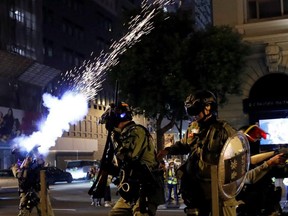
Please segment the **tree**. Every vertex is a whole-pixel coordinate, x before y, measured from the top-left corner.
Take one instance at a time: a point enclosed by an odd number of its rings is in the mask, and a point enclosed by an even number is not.
[[[245,66],[245,58],[250,54],[250,46],[242,41],[241,35],[228,26],[211,26],[203,30],[194,32],[193,36],[188,38],[187,45],[187,52],[185,66],[183,66],[184,73],[188,75],[185,79],[189,80],[190,85],[197,89],[209,89],[217,94],[220,104],[226,102],[226,93],[237,94],[241,93],[240,87],[241,83],[239,78]],[[191,67],[193,72],[193,76],[189,76],[189,70],[191,71]]]
[[[156,119],[156,125],[157,145],[158,149],[162,149],[164,144],[164,134],[175,125],[177,121],[183,119],[185,114],[183,103],[188,94],[198,89],[207,88],[220,94],[223,102],[225,99],[225,93],[239,93],[239,88],[240,84],[238,79],[247,50],[247,46],[241,42],[241,37],[228,27],[212,27],[204,31],[193,32],[192,23],[190,17],[183,13],[166,13],[162,12],[155,17],[154,24],[155,28],[139,42],[129,49],[121,56],[120,61],[108,74],[108,79],[114,83],[116,79],[119,84],[119,97],[126,101],[131,105],[145,111],[145,116]],[[165,118],[170,121],[165,125],[162,125]]]

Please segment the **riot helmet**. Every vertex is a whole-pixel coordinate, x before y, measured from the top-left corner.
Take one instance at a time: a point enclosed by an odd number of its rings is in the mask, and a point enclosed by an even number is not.
[[[107,130],[112,130],[119,125],[120,121],[121,122],[132,120],[132,111],[128,104],[124,102],[121,102],[116,105],[114,103],[110,104],[110,107],[104,112],[99,121],[100,124],[105,124]]]
[[[200,112],[204,111],[205,107],[208,105],[210,105],[211,109],[211,114],[216,116],[217,114],[217,103],[215,95],[211,92],[206,90],[200,90],[202,91],[198,91],[194,94],[189,95],[186,99],[185,103],[185,107],[186,111],[189,116],[196,116],[200,114]]]
[[[115,115],[118,123],[126,121],[128,121],[132,120],[132,111],[127,103],[123,102],[120,102],[115,108]]]

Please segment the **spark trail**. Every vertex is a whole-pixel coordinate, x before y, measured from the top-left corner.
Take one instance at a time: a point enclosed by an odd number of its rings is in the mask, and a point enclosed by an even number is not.
[[[119,60],[119,56],[136,43],[140,41],[141,37],[150,33],[154,27],[152,19],[165,5],[172,3],[172,0],[154,0],[152,4],[148,4],[148,0],[144,0],[141,5],[141,13],[130,20],[128,27],[128,32],[121,38],[117,41],[113,42],[109,48],[110,52],[108,53],[101,52],[99,56],[91,60],[84,61],[82,65],[78,68],[75,68],[63,74],[59,83],[60,87],[64,83],[68,84],[68,89],[60,99],[59,99],[48,94],[43,95],[44,106],[48,108],[49,113],[46,120],[40,124],[40,130],[28,137],[24,136],[13,140],[15,145],[18,145],[25,148],[29,151],[35,146],[41,145],[38,149],[40,153],[47,154],[50,147],[55,145],[57,138],[62,136],[62,133],[69,130],[69,125],[74,124],[78,121],[82,120],[88,112],[87,104],[89,100],[96,96],[100,90],[105,79],[106,72],[110,70],[114,66],[118,64]]]
[[[106,72],[110,70],[113,66],[117,65],[119,61],[119,56],[136,43],[140,41],[141,37],[150,33],[154,27],[153,26],[153,22],[152,20],[159,11],[159,9],[163,8],[166,4],[170,4],[174,1],[166,0],[156,0],[148,4],[146,0],[144,0],[141,5],[141,10],[140,14],[135,16],[128,24],[128,32],[121,38],[113,43],[108,49],[112,51],[108,53],[101,52],[101,54],[97,57],[92,60],[85,61],[79,68],[75,68],[71,71],[67,71],[62,78],[62,83],[68,82],[71,89],[72,89],[83,94],[87,97],[87,100],[92,99],[101,89],[102,84],[105,79]],[[82,77],[78,72],[83,70]]]

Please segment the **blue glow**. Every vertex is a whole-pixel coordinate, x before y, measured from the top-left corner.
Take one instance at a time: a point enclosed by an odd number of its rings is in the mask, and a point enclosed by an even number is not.
[[[85,96],[81,94],[68,91],[62,96],[61,100],[58,98],[46,93],[43,96],[43,105],[49,109],[49,113],[46,119],[42,121],[40,126],[40,130],[36,132],[29,136],[23,136],[15,138],[13,141],[16,146],[21,146],[29,152],[35,145],[41,145],[38,149],[40,153],[46,155],[48,152],[50,147],[55,145],[55,143],[58,137],[61,137],[64,131],[68,131],[70,127],[70,124],[76,124],[86,116],[88,112],[87,100]]]

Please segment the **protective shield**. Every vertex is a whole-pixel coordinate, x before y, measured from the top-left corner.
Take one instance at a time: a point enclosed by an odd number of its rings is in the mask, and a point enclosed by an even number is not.
[[[244,184],[247,171],[248,173],[250,162],[250,152],[249,143],[244,133],[238,132],[232,136],[228,138],[221,152],[218,164],[218,179],[219,195],[225,200],[230,199],[236,196],[241,190]]]

